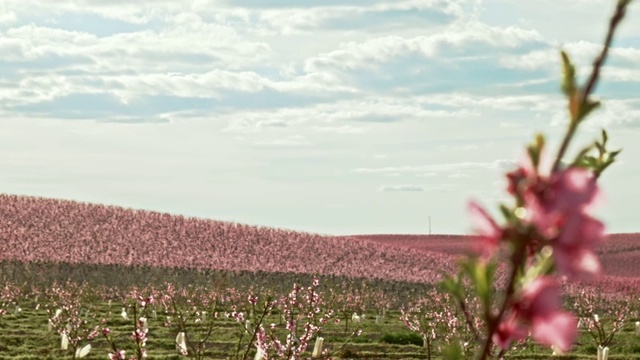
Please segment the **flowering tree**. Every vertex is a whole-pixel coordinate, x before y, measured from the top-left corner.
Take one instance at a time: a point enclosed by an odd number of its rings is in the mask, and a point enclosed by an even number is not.
[[[6,283],[3,288],[0,289],[0,317],[7,314],[13,310],[14,315],[18,313],[19,305],[19,300],[22,294],[22,289],[18,286],[10,283]]]
[[[139,290],[134,288],[130,292],[125,300],[129,305],[132,310],[132,314],[133,328],[130,337],[134,343],[134,355],[130,357],[130,360],[141,360],[147,358],[147,352],[146,343],[148,339],[148,307],[155,302],[154,295],[149,295],[143,296]],[[125,360],[126,351],[116,345],[112,335],[112,331],[107,327],[107,321],[105,318],[103,321],[102,333],[113,351],[108,354],[110,360]],[[123,308],[123,318],[128,319],[128,316]]]
[[[629,295],[604,292],[600,289],[595,289],[591,287],[582,287],[572,292],[572,306],[574,311],[579,318],[579,328],[584,328],[590,336],[597,347],[601,349],[608,348],[611,344],[616,333],[620,332],[623,328],[635,301],[634,297]]]
[[[55,329],[61,338],[61,348],[66,351],[70,347],[72,360],[80,356],[81,352],[80,346],[82,342],[92,340],[99,335],[99,327],[95,312],[85,307],[87,303],[91,303],[93,299],[86,292],[87,286],[85,285],[68,282],[63,286],[55,285],[48,289],[46,293],[50,300],[50,304],[47,308],[49,325],[51,330]],[[91,349],[90,345],[87,344],[85,349]],[[85,353],[90,350],[84,350]]]
[[[249,289],[245,298],[238,290],[229,288],[227,292],[226,300],[231,304],[231,312],[225,312],[225,315],[238,323],[237,340],[234,359],[247,359],[250,353],[256,346],[256,341],[258,338],[258,333],[266,319],[274,309],[277,302],[274,295],[271,291],[256,292],[253,288]]]
[[[394,294],[380,290],[374,290],[370,292],[370,299],[371,306],[375,309],[376,313],[376,323],[382,323],[387,312],[391,307],[393,303],[397,302],[397,298]]]
[[[337,324],[339,320],[324,299],[319,289],[320,283],[318,278],[314,278],[311,286],[304,287],[294,284],[290,292],[272,304],[284,315],[284,328],[273,323],[267,327],[260,323],[256,328],[256,345],[261,359],[300,359],[305,358],[304,353],[315,336],[317,345],[323,326],[332,322]],[[323,340],[320,340],[320,346],[316,345],[313,357],[329,357],[329,349],[321,349]],[[361,334],[359,329],[346,340],[345,345],[352,337]]]
[[[426,296],[420,298],[407,308],[401,309],[401,319],[408,328],[420,334],[424,341],[424,346],[427,351],[427,359],[431,359],[434,342],[441,342],[441,344],[448,344],[452,341],[457,341],[463,338],[461,331],[466,328],[453,303],[449,294],[440,292],[436,289],[432,289]],[[462,348],[466,348],[465,344],[470,344],[470,338],[463,342]],[[475,330],[480,325],[476,323],[472,326]]]
[[[348,330],[349,321],[353,319],[354,314],[363,314],[365,305],[365,296],[363,292],[351,285],[343,281],[339,289],[329,289],[331,300],[331,307],[337,311],[344,322],[345,326],[344,331],[347,332]]]
[[[613,163],[619,152],[606,149],[607,133],[603,130],[601,139],[585,147],[570,162],[565,159],[566,153],[579,127],[590,113],[598,107],[599,102],[590,97],[596,85],[616,28],[624,16],[630,0],[619,0],[610,24],[604,45],[584,86],[579,87],[576,82],[576,71],[567,54],[562,51],[563,76],[562,89],[568,100],[569,123],[561,144],[554,157],[549,160],[544,135],[538,135],[533,143],[527,147],[526,156],[516,170],[507,173],[507,192],[514,198],[512,203],[499,205],[504,222],[498,223],[476,202],[469,203],[469,211],[474,220],[478,251],[463,262],[459,273],[446,279],[442,285],[463,305],[463,278],[469,279],[476,295],[483,307],[484,333],[477,356],[482,360],[493,356],[497,346],[499,358],[510,348],[514,341],[525,338],[529,332],[536,341],[565,353],[570,349],[577,335],[577,320],[574,315],[561,309],[561,289],[552,274],[558,274],[570,280],[595,276],[601,271],[601,265],[593,249],[604,240],[604,225],[589,213],[599,195],[597,179],[607,167]],[[461,356],[461,349],[451,346],[445,355],[451,359]],[[504,274],[503,282],[497,283],[495,274]]]
[[[167,316],[166,326],[175,327],[177,331],[177,338],[184,338],[184,342],[180,341],[176,341],[179,352],[184,355],[189,355],[196,359],[204,359],[207,349],[206,344],[211,336],[217,320],[219,311],[219,296],[217,291],[200,286],[191,286],[177,290],[173,284],[167,284],[160,301],[164,308]]]

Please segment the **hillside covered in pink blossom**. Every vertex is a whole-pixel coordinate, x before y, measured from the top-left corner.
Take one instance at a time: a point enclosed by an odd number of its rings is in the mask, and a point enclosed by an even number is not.
[[[640,277],[640,233],[627,233],[623,234],[610,234],[602,244],[598,247],[597,252],[602,262],[604,274],[617,278]],[[468,249],[474,237],[462,235],[359,235],[354,238],[371,241],[381,244],[418,251],[438,252],[454,256],[463,255]]]
[[[0,260],[10,260],[46,262],[130,265],[148,265],[160,267],[277,272],[314,273],[362,278],[373,278],[417,282],[432,282],[440,277],[440,272],[453,270],[452,257],[444,253],[423,251],[418,252],[361,239],[334,237],[270,228],[179,216],[162,213],[44,198],[0,194]]]

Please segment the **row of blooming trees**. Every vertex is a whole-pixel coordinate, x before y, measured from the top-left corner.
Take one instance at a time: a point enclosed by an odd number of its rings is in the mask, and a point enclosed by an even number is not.
[[[13,260],[24,262],[51,262],[114,265],[129,265],[172,268],[215,269],[230,271],[260,271],[334,275],[363,278],[419,282],[435,281],[440,275],[435,269],[452,270],[451,257],[441,254],[414,254],[398,248],[376,244],[363,240],[324,236],[292,231],[171,215],[147,211],[138,211],[109,206],[94,205],[69,201],[0,194],[0,217],[4,220],[0,231],[0,261]],[[406,268],[414,269],[407,273]]]
[[[428,359],[432,358],[435,354],[440,355],[447,346],[460,346],[464,358],[470,358],[478,348],[479,329],[484,327],[482,312],[482,307],[474,297],[468,295],[464,310],[459,308],[449,293],[433,288],[421,297],[405,304],[401,310],[401,319],[408,328],[422,336]],[[616,338],[622,330],[632,331],[640,337],[640,293],[637,287],[631,291],[614,286],[568,283],[563,286],[564,294],[564,306],[577,317],[576,332],[586,333],[594,348],[609,352],[616,342]],[[521,345],[516,347],[524,348],[527,342],[524,336],[516,342]],[[552,345],[548,353],[560,353],[561,349]]]
[[[332,309],[332,293],[322,287],[317,277],[307,286],[294,284],[288,293],[278,293],[268,289],[245,288],[177,287],[173,284],[167,284],[163,287],[134,287],[129,289],[111,288],[96,288],[87,284],[67,283],[40,290],[6,283],[0,295],[0,303],[11,308],[30,307],[46,315],[48,324],[42,324],[50,333],[59,336],[61,348],[73,359],[84,357],[91,352],[98,338],[104,338],[109,345],[109,358],[121,360],[130,359],[145,359],[153,350],[147,346],[148,339],[154,336],[149,327],[163,326],[171,330],[175,337],[176,350],[179,354],[198,359],[211,358],[211,334],[216,327],[229,325],[229,321],[237,323],[235,330],[237,344],[232,351],[232,358],[243,359],[305,358],[315,349],[315,358],[327,358],[341,349],[345,342],[331,344],[331,351],[319,341],[320,346],[314,346],[326,325],[340,323],[337,312]],[[21,315],[13,308],[11,313],[3,312],[0,319],[16,319]],[[360,334],[359,325],[349,333],[346,341]]]
[[[192,286],[180,287],[168,283],[161,287],[101,288],[70,282],[41,290],[7,284],[0,293],[0,302],[7,311],[0,318],[4,328],[10,328],[15,320],[21,320],[23,308],[32,316],[36,313],[43,315],[42,332],[47,327],[51,337],[57,336],[60,346],[70,358],[79,358],[91,353],[108,351],[111,359],[142,359],[158,350],[158,327],[164,327],[175,340],[175,352],[196,359],[210,358],[213,352],[220,354],[219,346],[213,346],[222,329],[236,339],[235,344],[227,348],[228,355],[238,360],[259,356],[265,359],[314,357],[321,358],[338,353],[346,343],[359,334],[365,321],[369,330],[384,331],[390,313],[395,318],[399,307],[401,321],[422,338],[427,358],[452,356],[448,349],[452,346],[459,347],[463,358],[471,357],[479,349],[481,332],[484,326],[481,303],[468,293],[465,309],[458,308],[452,295],[434,287],[414,298],[392,305],[379,299],[390,297],[384,294],[366,297],[359,289],[350,294],[348,285],[342,288],[343,295],[314,279],[308,286],[293,284],[289,291],[280,292],[262,288],[217,288],[210,286]],[[616,347],[615,337],[624,328],[628,330],[639,315],[640,293],[597,292],[590,286],[567,284],[565,304],[580,318],[576,330],[589,335],[595,347],[603,350]],[[346,312],[351,321],[348,329],[342,327]],[[332,324],[327,345],[324,327]],[[337,331],[342,334],[342,341],[335,340]],[[522,348],[528,347],[527,342],[521,339]]]

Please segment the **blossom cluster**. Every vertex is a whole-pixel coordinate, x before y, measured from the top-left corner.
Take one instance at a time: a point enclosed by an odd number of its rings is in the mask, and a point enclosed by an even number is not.
[[[483,304],[486,333],[478,358],[485,359],[492,355],[494,343],[499,348],[498,357],[502,357],[514,341],[523,339],[530,333],[535,340],[560,352],[567,352],[577,337],[577,318],[572,313],[562,310],[561,289],[556,277],[569,281],[592,278],[601,272],[602,267],[595,248],[605,240],[605,225],[590,214],[601,195],[596,181],[605,169],[613,163],[620,150],[610,151],[606,148],[608,137],[606,131],[602,129],[602,139],[580,150],[573,161],[566,161],[565,155],[579,127],[590,113],[599,106],[599,102],[591,98],[615,31],[624,16],[630,0],[619,0],[611,20],[604,45],[584,86],[580,87],[576,84],[576,69],[565,52],[561,52],[563,69],[562,89],[568,101],[569,122],[555,157],[550,157],[545,145],[545,136],[538,135],[533,143],[527,147],[526,156],[517,168],[507,174],[507,193],[514,199],[512,204],[501,204],[500,211],[505,221],[501,224],[475,202],[469,202],[469,211],[475,223],[477,257],[472,256],[461,263],[461,274],[470,280],[477,296]],[[459,275],[446,278],[443,284],[463,306],[464,289]],[[495,273],[506,275],[500,282],[496,280]]]
[[[586,169],[572,167],[545,174],[538,169],[538,161],[530,156],[524,164],[507,174],[508,184],[507,191],[516,198],[516,204],[513,210],[506,209],[511,215],[505,225],[501,226],[483,209],[474,202],[470,203],[470,212],[474,215],[480,248],[484,257],[489,258],[496,256],[496,252],[506,243],[514,256],[530,266],[538,265],[539,254],[544,254],[543,260],[552,259],[556,272],[570,279],[582,278],[599,274],[601,267],[594,248],[604,240],[604,225],[588,213],[598,196],[599,191],[594,174]],[[560,287],[551,276],[540,276],[520,285],[521,288],[510,305],[509,314],[501,323],[494,337],[495,343],[505,349],[509,348],[512,341],[525,337],[530,326],[534,338],[543,344],[556,347],[562,351],[568,351],[576,336],[576,320],[574,316],[560,309]],[[538,154],[543,149],[539,145]]]

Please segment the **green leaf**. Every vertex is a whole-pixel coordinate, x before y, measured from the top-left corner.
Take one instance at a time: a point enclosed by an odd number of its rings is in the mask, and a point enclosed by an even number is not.
[[[491,281],[495,269],[495,265],[490,264],[477,260],[470,260],[462,264],[463,269],[472,281],[477,295],[486,307],[490,303],[491,297]]]
[[[598,159],[592,156],[584,156],[583,159],[586,165],[590,167],[594,167],[597,166],[598,162]]]
[[[536,278],[540,276],[549,274],[553,270],[554,262],[553,253],[550,248],[545,249],[536,255],[536,261],[533,265],[528,267],[525,271],[525,273],[521,280],[520,279],[522,285],[525,286]]]
[[[562,89],[565,94],[569,97],[573,96],[576,91],[575,68],[566,52],[562,49],[561,53],[563,70]]]
[[[583,158],[596,146],[597,142],[593,144],[592,144],[587,147],[583,148],[576,156],[571,166],[586,167],[586,165]]]
[[[506,205],[502,204],[500,204],[499,208],[502,214],[507,221],[508,222],[514,221],[515,217],[512,210],[509,209]]]
[[[541,154],[545,144],[545,137],[541,134],[536,134],[536,136],[533,143],[528,146],[527,149],[528,153],[535,168],[537,168],[539,163],[540,158],[540,154]]]
[[[580,108],[579,112],[578,117],[577,116],[578,121],[582,120],[594,110],[602,104],[598,101],[587,99],[584,103],[580,104]]]
[[[633,0],[619,0],[618,4],[622,6],[626,6],[625,7],[629,5]]]
[[[460,281],[460,275],[456,276],[449,276],[445,278],[445,279],[438,283],[438,286],[444,290],[449,293],[457,299],[464,299],[464,289]]]
[[[481,263],[477,263],[473,270],[474,270],[474,281],[476,285],[476,290],[479,297],[485,304],[488,303],[489,293],[489,287],[488,270],[486,264]]]

